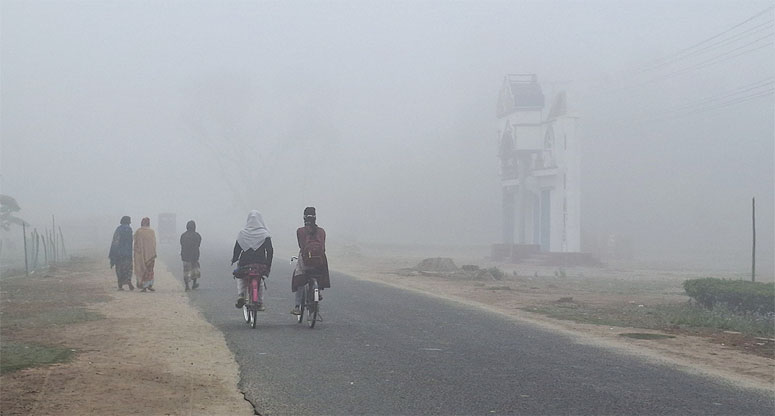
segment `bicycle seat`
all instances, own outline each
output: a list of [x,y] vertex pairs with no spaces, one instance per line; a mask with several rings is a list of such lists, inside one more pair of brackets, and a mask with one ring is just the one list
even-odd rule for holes
[[264,264],[257,263],[255,264],[250,264],[239,267],[233,274],[238,277],[267,275],[268,266]]

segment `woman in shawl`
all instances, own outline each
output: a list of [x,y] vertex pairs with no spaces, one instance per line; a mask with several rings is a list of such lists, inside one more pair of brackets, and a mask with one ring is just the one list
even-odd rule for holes
[[118,290],[123,290],[123,285],[128,285],[129,290],[135,290],[131,282],[132,272],[132,241],[133,243],[132,229],[130,226],[131,220],[129,216],[125,216],[120,219],[120,224],[114,232],[109,254],[110,264],[111,268],[115,267],[118,286]]
[[150,219],[146,217],[141,220],[141,227],[135,232],[134,239],[134,259],[135,273],[137,281],[137,286],[143,293],[147,290],[153,292],[154,276],[154,270],[156,255],[156,243],[155,232],[150,227]]
[[[239,267],[254,264],[261,264],[266,265],[266,276],[268,276],[271,269],[273,254],[273,248],[271,240],[271,235],[265,224],[261,213],[257,210],[253,210],[249,213],[245,227],[239,233],[233,250],[232,265],[237,261]],[[244,294],[244,280],[240,278],[237,279],[238,293],[236,308],[243,308],[245,301]],[[258,311],[266,310],[263,301],[263,285],[259,285],[259,300]]]

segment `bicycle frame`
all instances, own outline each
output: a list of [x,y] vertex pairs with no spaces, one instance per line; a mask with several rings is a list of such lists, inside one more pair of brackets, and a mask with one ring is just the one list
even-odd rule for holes
[[260,298],[259,296],[260,286],[263,280],[263,276],[250,276],[245,278],[245,294],[246,304],[250,304],[252,306],[257,306],[260,302],[259,303]]
[[307,296],[310,297],[309,302],[320,302],[319,289],[317,278],[313,277],[309,277],[306,285],[305,286],[307,290]]
[[261,285],[265,277],[266,269],[265,265],[253,265],[243,266],[234,273],[236,277],[242,279],[243,292],[242,295],[245,300],[243,307],[243,315],[247,324],[253,328],[256,328],[258,307],[261,302]]
[[[296,291],[302,291],[300,309],[300,313],[297,318],[297,322],[302,323],[305,312],[307,315],[307,320],[310,328],[314,328],[316,321],[322,321],[319,310],[319,303],[321,299],[318,284],[318,278],[319,274],[315,273],[310,273],[305,275],[306,281],[303,285],[298,287]],[[295,257],[291,257],[291,266],[299,258]]]

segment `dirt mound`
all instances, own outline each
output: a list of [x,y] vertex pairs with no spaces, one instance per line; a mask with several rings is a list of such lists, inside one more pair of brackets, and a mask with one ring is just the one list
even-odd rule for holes
[[415,265],[415,269],[422,272],[454,272],[458,270],[457,266],[455,264],[451,258],[438,257],[436,258],[427,258],[423,260],[416,266]]

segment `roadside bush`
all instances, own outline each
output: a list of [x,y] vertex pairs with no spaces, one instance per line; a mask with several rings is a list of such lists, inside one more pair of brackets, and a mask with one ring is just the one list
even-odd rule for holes
[[505,276],[504,272],[498,268],[496,267],[492,267],[487,269],[488,272],[492,275],[495,280],[502,280]]
[[729,309],[739,313],[749,313],[770,314],[775,313],[775,283],[769,283],[751,282],[739,280],[730,280],[714,278],[705,278],[701,279],[692,279],[684,281],[683,286],[687,295],[706,308],[711,309],[715,306],[725,305]]

